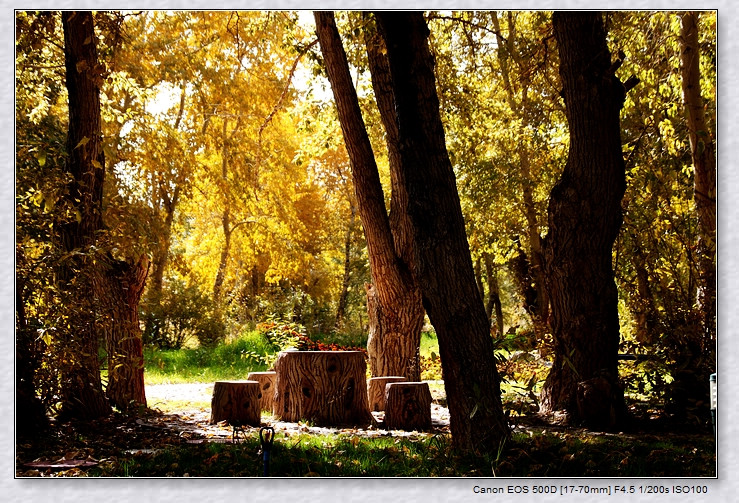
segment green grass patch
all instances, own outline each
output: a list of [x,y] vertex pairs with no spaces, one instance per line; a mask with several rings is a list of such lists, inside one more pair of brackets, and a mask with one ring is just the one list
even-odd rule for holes
[[163,350],[148,348],[144,350],[146,384],[209,382],[220,380],[244,379],[249,372],[267,370],[266,360],[277,351],[264,336],[256,332],[251,332],[229,343],[219,345],[214,348],[187,348],[172,350]]

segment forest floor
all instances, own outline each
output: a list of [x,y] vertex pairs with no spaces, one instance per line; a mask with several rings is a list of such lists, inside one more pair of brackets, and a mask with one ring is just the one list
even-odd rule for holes
[[[135,457],[154,456],[168,448],[192,444],[199,445],[228,444],[242,440],[258,447],[259,428],[252,427],[236,432],[225,423],[210,424],[210,405],[213,383],[147,385],[146,392],[150,409],[138,415],[115,414],[109,417],[87,423],[54,424],[48,433],[29,440],[19,439],[16,445],[16,477],[64,477],[87,476],[90,468],[106,471],[105,466],[117,466],[113,476],[120,476],[120,467]],[[643,421],[629,431],[613,433],[593,432],[564,425],[557,418],[531,414],[517,418],[514,433],[527,440],[514,442],[509,449],[509,466],[500,464],[501,475],[508,469],[513,475],[519,472],[535,476],[538,470],[550,475],[548,464],[559,464],[559,469],[573,462],[575,456],[582,459],[582,466],[574,469],[583,475],[628,475],[638,462],[638,472],[659,476],[667,459],[671,464],[669,476],[714,476],[716,455],[712,435],[688,430],[666,428],[658,421]],[[382,429],[382,422],[366,428],[339,428],[321,427],[303,422],[295,423],[278,421],[264,412],[261,420],[264,426],[272,426],[281,442],[310,437],[360,440],[389,439],[395,442],[407,441],[430,445],[435,439],[449,435],[449,413],[441,389],[432,392],[432,429],[424,432],[390,431]],[[163,473],[169,476],[188,476],[175,471]]]

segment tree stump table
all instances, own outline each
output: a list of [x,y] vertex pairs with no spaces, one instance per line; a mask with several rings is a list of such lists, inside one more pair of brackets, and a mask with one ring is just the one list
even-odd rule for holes
[[359,351],[286,351],[280,353],[274,367],[277,374],[276,378],[273,413],[279,420],[295,422],[302,420],[313,421],[317,426],[356,425],[370,424],[372,420],[367,401],[366,374],[366,363],[364,353]]
[[420,431],[429,429],[431,425],[431,396],[428,382],[396,382],[386,384],[385,403],[385,428],[391,429],[416,430]]
[[385,411],[385,388],[388,383],[395,382],[405,382],[406,378],[399,376],[384,376],[380,377],[373,377],[369,379],[368,392],[369,409],[374,412]]
[[268,371],[266,372],[252,372],[247,375],[247,380],[251,380],[259,382],[261,395],[260,402],[260,410],[265,411],[272,411],[273,406],[276,375],[276,372],[272,371]]
[[214,424],[225,420],[231,425],[236,427],[246,425],[259,426],[261,422],[260,394],[260,383],[256,381],[215,381],[211,404],[211,416],[210,423]]

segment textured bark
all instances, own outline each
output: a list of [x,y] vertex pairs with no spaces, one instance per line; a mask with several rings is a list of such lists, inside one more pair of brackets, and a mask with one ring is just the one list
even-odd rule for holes
[[448,399],[453,445],[465,451],[495,452],[510,433],[500,400],[500,380],[495,366],[487,316],[476,285],[455,178],[446,148],[434,78],[432,58],[428,48],[428,30],[421,12],[377,12],[376,17],[388,53],[399,131],[400,156],[399,181],[406,189],[408,195],[406,211],[412,221],[414,258],[412,262],[414,276],[422,291],[423,304],[438,335],[446,393]]
[[[375,376],[404,375],[411,379],[420,379],[419,351],[424,312],[419,293],[407,264],[400,253],[407,241],[404,229],[405,222],[402,215],[392,210],[404,196],[393,187],[390,218],[385,207],[384,196],[374,156],[361,113],[356,92],[353,85],[345,53],[331,12],[315,12],[315,16],[318,36],[351,164],[356,200],[367,243],[373,284],[367,288],[369,323],[368,349],[371,373]],[[392,121],[384,125],[392,132]],[[386,96],[378,91],[377,96]]]
[[370,410],[374,412],[385,410],[385,391],[387,383],[400,382],[404,382],[408,380],[404,377],[400,376],[386,376],[382,377],[371,377],[368,384],[368,397]]
[[69,127],[67,139],[68,159],[66,169],[71,178],[65,198],[78,217],[61,226],[59,236],[60,245],[65,252],[82,252],[60,266],[58,273],[60,288],[70,296],[77,297],[76,311],[70,315],[74,325],[66,336],[65,350],[69,353],[67,360],[69,364],[61,375],[63,391],[60,418],[94,419],[109,414],[111,409],[104,396],[100,375],[100,363],[98,359],[98,339],[93,310],[83,308],[87,298],[79,294],[92,292],[93,261],[87,254],[96,241],[96,232],[102,228],[102,196],[105,160],[102,147],[99,87],[102,81],[102,67],[98,62],[92,12],[65,11],[61,13],[64,34],[66,78],[69,104]]
[[385,398],[385,429],[392,429],[415,430],[422,431],[431,428],[431,396],[428,383],[424,382],[403,382],[387,384]]
[[[584,422],[595,429],[613,427],[624,415],[623,390],[618,382],[617,362],[619,339],[618,300],[612,265],[612,247],[622,223],[621,202],[625,188],[625,170],[621,147],[619,114],[624,100],[624,87],[613,73],[601,12],[554,12],[553,21],[560,57],[560,72],[570,135],[570,144],[567,162],[561,177],[551,192],[549,208],[549,231],[545,243],[547,275],[555,349],[555,360],[542,392],[542,405],[545,410],[566,410],[573,421]],[[607,381],[608,386],[579,386],[582,392],[588,391],[589,400],[578,399],[578,384],[593,384],[595,378]]]
[[276,377],[276,372],[268,371],[266,372],[252,372],[247,375],[247,380],[252,381],[257,381],[260,385],[260,391],[261,395],[260,400],[260,406],[261,410],[269,411],[271,412],[273,408]]
[[700,234],[699,251],[700,255],[699,262],[701,285],[699,286],[697,304],[704,314],[703,321],[706,343],[715,339],[716,308],[716,274],[715,270],[716,216],[716,164],[714,134],[710,131],[706,121],[700,83],[700,58],[698,29],[699,12],[686,12],[681,14],[682,25],[680,41],[681,45],[681,68],[683,95],[687,114],[689,135],[694,171],[694,199],[698,216]]
[[211,414],[210,423],[214,424],[226,420],[230,426],[242,426],[246,425],[259,426],[261,422],[261,415],[260,400],[262,396],[259,381],[215,381],[211,403]]
[[274,367],[277,374],[273,414],[284,421],[295,421],[306,420],[322,426],[351,425],[369,425],[372,419],[368,406],[366,382],[366,366],[364,354],[359,351],[289,351],[280,353]]
[[95,282],[95,293],[101,308],[102,319],[99,325],[105,336],[108,366],[108,383],[106,389],[106,395],[112,405],[124,411],[137,406],[146,406],[144,374],[143,340],[139,321],[138,304],[144,289],[149,268],[149,262],[145,255],[135,263],[110,258],[109,263],[100,265]]

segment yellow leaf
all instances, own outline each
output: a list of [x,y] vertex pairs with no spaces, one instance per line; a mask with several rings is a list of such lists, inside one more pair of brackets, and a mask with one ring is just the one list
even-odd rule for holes
[[89,142],[90,138],[88,137],[83,137],[80,141],[75,147],[75,149],[76,149],[87,144]]
[[81,223],[82,217],[82,216],[79,210],[75,210],[75,217],[78,224]]
[[102,169],[103,167],[101,163],[100,162],[96,160],[92,160],[91,163],[94,167],[98,169]]

